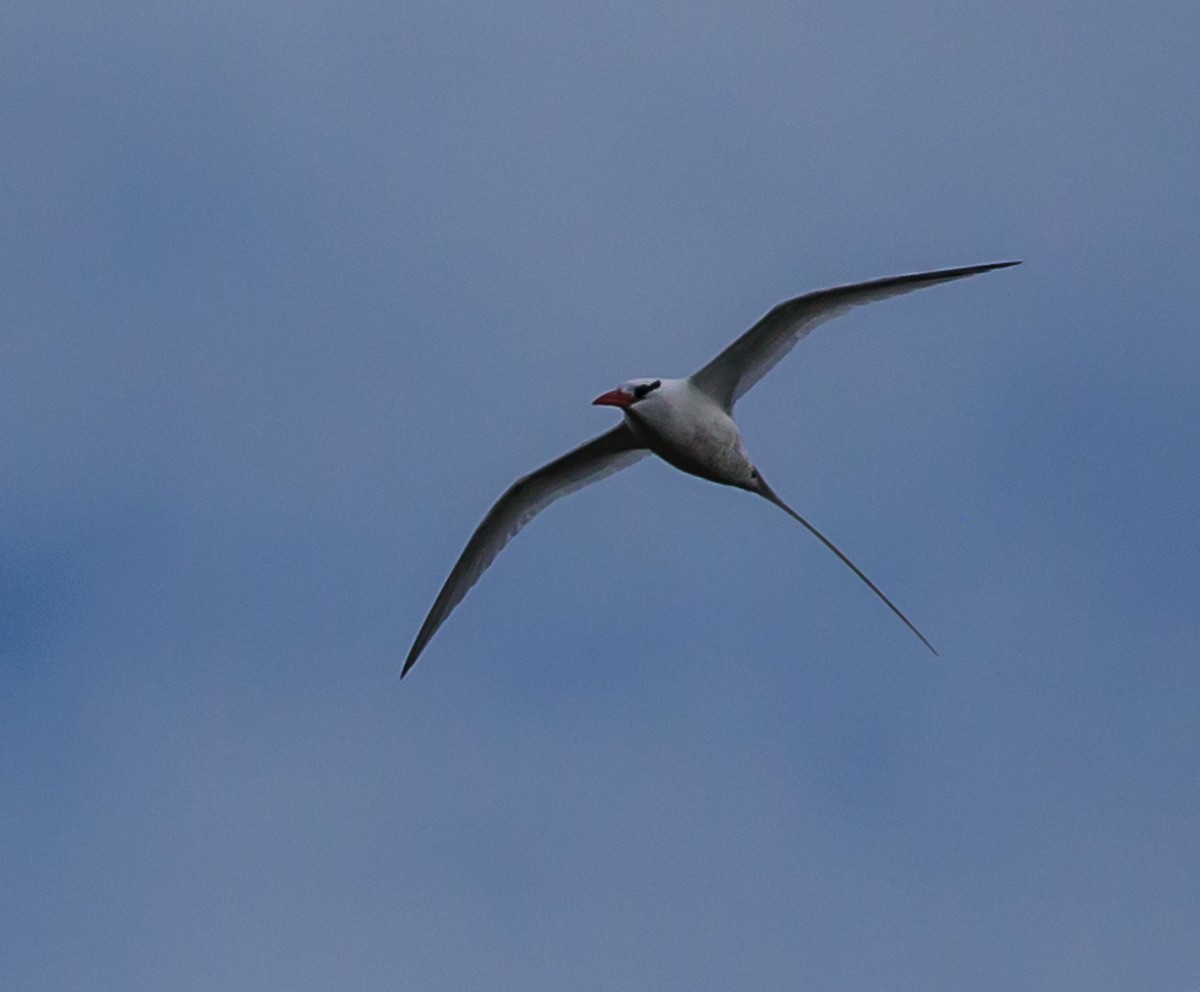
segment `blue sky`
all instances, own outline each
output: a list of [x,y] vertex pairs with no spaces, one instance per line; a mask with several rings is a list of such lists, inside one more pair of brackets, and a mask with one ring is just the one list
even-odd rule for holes
[[[0,369],[0,887],[0,986],[11,988],[232,989],[1194,989],[1199,978],[1200,399],[1197,13],[1193,5],[715,3],[90,5],[17,2],[0,14],[0,253],[5,338]],[[936,660],[826,550],[768,504],[646,461],[550,509],[513,542],[400,684],[402,656],[467,535],[509,481],[612,424],[589,399],[630,376],[688,374],[781,298],[839,282],[1014,257],[1026,265],[870,307],[820,328],[738,407],[750,451],[778,492],[838,542],[939,647]]]

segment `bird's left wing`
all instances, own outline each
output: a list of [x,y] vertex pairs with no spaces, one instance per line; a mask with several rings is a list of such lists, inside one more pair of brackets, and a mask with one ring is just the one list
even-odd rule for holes
[[844,313],[853,307],[969,276],[1021,264],[1017,261],[1007,261],[891,277],[814,292],[780,303],[690,378],[693,383],[728,410],[807,334],[820,324]]
[[434,602],[407,656],[401,677],[408,672],[434,634],[507,543],[535,516],[553,502],[630,465],[647,453],[645,449],[623,423],[515,482],[493,506],[471,537]]

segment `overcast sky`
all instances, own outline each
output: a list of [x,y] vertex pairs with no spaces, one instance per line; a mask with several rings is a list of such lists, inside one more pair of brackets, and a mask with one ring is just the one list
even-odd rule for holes
[[[530,3],[78,4],[14,0],[0,14],[0,934],[0,987],[16,990],[903,989],[1194,990],[1200,982],[1200,183],[1196,4]],[[614,423],[590,398],[630,377],[686,375],[782,298],[843,281],[1012,258],[1025,265],[870,306],[820,328],[738,406],[749,450],[779,493],[844,548],[940,648],[935,659],[851,573],[775,507],[646,461],[547,510],[505,551],[400,684],[402,657],[469,532],[511,480]]]

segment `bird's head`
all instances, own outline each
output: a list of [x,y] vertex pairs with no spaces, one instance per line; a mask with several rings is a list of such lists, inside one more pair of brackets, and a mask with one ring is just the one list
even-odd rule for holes
[[630,407],[644,400],[662,386],[662,379],[635,379],[627,382],[593,400],[593,405],[610,405],[625,409]]

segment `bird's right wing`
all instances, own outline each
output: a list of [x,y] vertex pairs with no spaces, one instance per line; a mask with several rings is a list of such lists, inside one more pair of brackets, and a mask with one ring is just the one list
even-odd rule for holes
[[554,501],[629,466],[647,453],[645,449],[623,423],[515,482],[494,505],[472,535],[433,604],[407,656],[401,677],[409,671],[430,639],[503,548],[530,520]]
[[891,277],[818,291],[797,297],[777,305],[758,322],[691,377],[693,383],[728,410],[805,336],[821,323],[838,316],[854,307],[956,279],[1018,264],[1015,260]]

